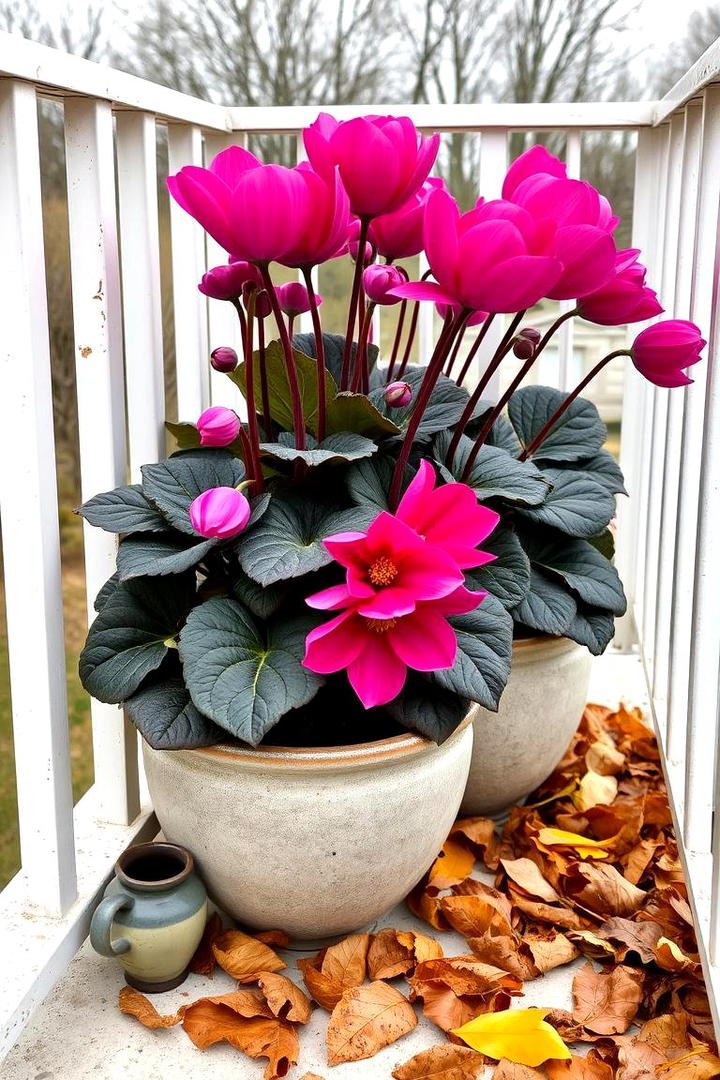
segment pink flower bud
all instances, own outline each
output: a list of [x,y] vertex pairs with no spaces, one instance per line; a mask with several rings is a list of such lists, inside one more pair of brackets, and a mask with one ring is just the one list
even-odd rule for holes
[[189,508],[189,515],[192,526],[197,533],[208,538],[226,539],[239,533],[247,526],[251,513],[251,508],[248,500],[242,493],[233,488],[225,487],[217,487],[205,491],[193,500]]
[[254,280],[259,274],[257,268],[246,262],[236,261],[210,269],[203,277],[198,287],[199,291],[212,298],[223,300],[231,300],[239,298],[247,281]]
[[535,346],[540,342],[542,335],[536,328],[528,327],[520,330],[519,337],[525,338],[532,342]]
[[405,284],[406,279],[400,270],[394,266],[380,265],[371,265],[363,271],[363,287],[368,298],[376,304],[387,305],[400,303],[400,298],[390,295],[390,290]]
[[513,345],[513,352],[516,357],[522,360],[528,360],[535,354],[535,344],[527,337],[520,335],[515,341]]
[[220,372],[231,372],[237,367],[238,361],[238,356],[234,348],[221,346],[212,351],[210,359],[211,366],[216,370]]
[[413,397],[411,385],[403,381],[396,381],[387,385],[384,394],[384,398],[387,405],[394,408],[399,408],[407,406]]
[[257,289],[254,283],[248,282],[243,287],[243,303],[247,311],[250,312],[250,297],[254,296],[253,316],[259,319],[265,319],[270,315],[272,308],[269,296],[265,289]]
[[631,354],[634,366],[647,379],[659,387],[676,387],[690,384],[693,380],[689,378],[684,370],[700,360],[700,353],[706,344],[698,327],[691,322],[684,320],[665,320],[651,325],[639,334],[632,345]]
[[214,406],[204,411],[198,419],[196,426],[200,434],[200,445],[211,447],[225,447],[233,443],[238,436],[240,428],[240,421],[235,412],[224,407]]
[[[300,282],[290,282],[275,289],[282,312],[291,317],[295,317],[311,310],[310,298],[307,288]],[[322,295],[314,294],[315,302],[318,307],[323,303]]]

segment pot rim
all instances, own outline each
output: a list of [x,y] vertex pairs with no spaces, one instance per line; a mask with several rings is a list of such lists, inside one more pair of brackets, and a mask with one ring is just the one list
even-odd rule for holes
[[262,769],[272,768],[321,769],[337,767],[346,768],[360,768],[377,764],[403,760],[432,752],[448,745],[467,729],[472,720],[472,708],[452,733],[440,746],[430,739],[412,731],[380,740],[343,746],[319,747],[247,746],[224,743],[182,751],[163,751],[167,753],[199,755],[206,760],[219,758]]

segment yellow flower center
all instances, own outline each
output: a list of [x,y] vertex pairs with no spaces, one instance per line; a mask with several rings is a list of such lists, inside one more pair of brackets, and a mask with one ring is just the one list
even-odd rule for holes
[[368,575],[371,582],[374,586],[386,586],[391,584],[398,574],[398,570],[392,559],[387,556],[380,556],[369,566]]
[[386,632],[394,627],[397,623],[397,618],[381,619],[375,619],[366,617],[365,620],[369,629],[376,633],[381,634]]

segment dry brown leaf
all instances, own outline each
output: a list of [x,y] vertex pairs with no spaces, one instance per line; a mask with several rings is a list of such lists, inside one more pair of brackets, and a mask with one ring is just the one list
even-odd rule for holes
[[475,864],[475,857],[473,851],[460,840],[451,834],[444,844],[440,853],[428,872],[428,882],[425,890],[431,895],[458,884],[470,876]]
[[410,1003],[399,991],[386,982],[375,981],[366,985],[353,987],[345,992],[333,1011],[328,1023],[327,1032],[328,1061],[330,1065],[370,1058],[384,1047],[394,1042],[417,1025],[417,1017]]
[[580,811],[586,811],[595,806],[612,804],[618,793],[618,783],[614,776],[606,775],[590,770],[581,779],[577,789],[572,796],[573,805]]
[[[219,1042],[226,1042],[253,1058],[268,1057],[268,1065],[264,1075],[266,1080],[275,1080],[286,1075],[290,1066],[298,1061],[299,1045],[295,1026],[285,1021],[261,1014],[247,1016],[244,1011],[249,1008],[249,998],[254,995],[249,990],[212,998],[203,998],[182,1008],[183,1028],[193,1043],[200,1049],[205,1049]],[[270,1013],[265,1002],[258,997],[259,1004]]]
[[666,1058],[654,1047],[636,1037],[626,1038],[619,1044],[617,1080],[655,1080],[655,1070]]
[[562,885],[564,893],[576,904],[598,915],[606,916],[627,916],[636,912],[647,898],[647,894],[625,879],[614,866],[585,863],[573,863],[562,876]]
[[596,1042],[603,1037],[592,1033],[575,1020],[572,1014],[566,1010],[557,1008],[549,1011],[544,1019],[555,1028],[566,1043],[579,1042]]
[[534,960],[532,953],[526,943],[520,940],[517,935],[494,935],[489,932],[479,938],[467,938],[468,945],[475,956],[485,964],[499,968],[515,976],[522,981],[534,979],[541,973]]
[[448,1044],[439,1044],[417,1054],[392,1072],[392,1077],[396,1080],[475,1080],[484,1069],[485,1057],[467,1047]]
[[479,896],[501,913],[509,922],[512,914],[512,905],[510,899],[503,893],[479,880],[473,878],[469,878],[453,887],[452,891],[454,895],[466,896],[465,895]]
[[509,916],[505,916],[499,909],[480,895],[454,895],[440,898],[440,908],[448,924],[459,933],[468,938],[481,937],[490,930],[494,935],[513,935],[513,930]]
[[222,920],[218,912],[213,912],[208,919],[199,945],[189,964],[189,971],[196,974],[211,976],[216,966],[216,961],[213,951],[213,945],[223,932]]
[[539,1069],[513,1062],[507,1059],[501,1059],[495,1069],[492,1075],[492,1080],[544,1080],[544,1073]]
[[589,747],[585,755],[585,762],[588,769],[605,776],[616,775],[622,771],[625,763],[625,756],[615,746],[608,735],[603,738],[594,741]]
[[597,972],[588,961],[574,977],[572,989],[574,1007],[573,1018],[580,1024],[591,1031],[601,1035],[621,1034],[627,1030],[637,1013],[643,998],[644,973],[628,967],[618,966],[607,972]]
[[239,930],[226,930],[213,943],[212,950],[218,964],[229,974],[241,983],[249,983],[257,981],[258,975],[263,972],[275,972],[285,968],[285,964],[271,948]]
[[579,955],[579,951],[570,939],[553,928],[525,931],[522,937],[522,944],[529,949],[538,972],[544,974],[557,967],[569,963]]
[[656,852],[662,845],[662,840],[648,839],[642,839],[622,857],[625,877],[634,884],[639,884],[643,879],[648,871]]
[[428,881],[427,874],[408,895],[405,901],[410,911],[416,916],[436,929],[448,929],[448,925],[443,916],[440,907],[439,898],[435,892],[431,896],[427,891]]
[[692,1045],[688,1032],[688,1021],[687,1016],[681,1013],[670,1013],[654,1017],[643,1024],[637,1036],[638,1039],[650,1045],[668,1060],[681,1054],[690,1049]]
[[535,862],[527,858],[501,859],[501,863],[509,879],[529,896],[551,903],[559,901],[560,897],[552,885],[548,882]]
[[367,968],[369,977],[373,980],[382,979],[390,979],[411,972],[417,964],[426,960],[440,957],[444,954],[441,945],[434,939],[422,934],[411,931],[400,931],[390,928],[385,928],[372,937],[367,956]]
[[576,945],[582,954],[600,960],[617,959],[617,953],[615,948],[610,942],[603,939],[591,931],[583,930],[570,930],[567,934],[568,938]]
[[720,1060],[716,1055],[701,1048],[696,1049],[668,1063],[659,1065],[655,1068],[655,1073],[659,1080],[713,1080],[720,1075]]
[[238,1017],[246,1019],[259,1018],[274,1019],[273,1013],[264,997],[257,990],[239,989],[225,994],[200,998],[186,1005],[181,1006],[178,1013],[179,1019],[184,1020],[188,1013],[196,1007],[208,1003],[213,1006],[224,1009]]
[[502,969],[482,962],[473,955],[438,959],[418,965],[413,976],[408,980],[412,990],[412,999],[422,998],[424,1014],[445,1032],[459,1027],[483,1012],[497,1011],[509,1006],[511,997],[521,992],[522,984],[521,978]]
[[287,948],[291,942],[291,938],[285,931],[279,930],[269,930],[254,934],[255,939],[267,945],[279,948]]
[[325,1080],[317,1074],[308,1072],[298,1079],[300,1080]]
[[661,936],[657,942],[655,950],[655,961],[661,969],[672,972],[695,971],[700,972],[699,957],[687,955],[676,942]]
[[297,962],[310,995],[324,1008],[332,1012],[345,990],[360,985],[364,981],[367,967],[367,957],[370,941],[370,934],[365,933],[351,935],[336,944],[322,951],[316,956]]
[[119,993],[119,1007],[121,1012],[133,1016],[146,1028],[153,1029],[165,1028],[175,1026],[181,1019],[180,1014],[168,1015],[161,1015],[147,997],[135,989],[129,986],[124,986]]
[[301,989],[287,977],[277,973],[263,972],[258,979],[258,983],[272,1014],[277,1018],[297,1023],[304,1024],[309,1021],[313,1006],[311,1001]]
[[481,859],[488,869],[496,870],[498,862],[498,839],[495,829],[495,824],[491,819],[483,817],[475,817],[457,820],[451,831],[450,836],[460,836],[467,845],[471,847],[477,858]]
[[515,894],[513,898],[513,906],[536,921],[547,923],[568,930],[583,930],[589,925],[589,921],[570,908],[564,906],[547,904],[543,902],[537,902],[531,899]]
[[662,927],[657,923],[650,921],[636,921],[620,917],[613,917],[602,924],[597,932],[599,936],[619,945],[616,951],[617,960],[624,961],[629,952],[635,952],[643,964],[652,963],[655,957],[655,948],[658,941],[662,936]]
[[614,1072],[612,1066],[591,1049],[587,1056],[573,1055],[570,1060],[551,1060],[545,1063],[544,1067],[549,1080],[612,1080]]

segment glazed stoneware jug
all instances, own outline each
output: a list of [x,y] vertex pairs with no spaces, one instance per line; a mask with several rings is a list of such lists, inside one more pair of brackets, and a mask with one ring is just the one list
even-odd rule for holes
[[144,993],[163,992],[174,988],[184,981],[189,963],[201,939],[206,922],[207,900],[205,888],[194,870],[193,857],[187,849],[170,843],[156,842],[131,846],[119,857],[115,865],[115,877],[107,887],[104,898],[93,914],[89,936],[93,947],[102,956],[119,958],[124,968],[126,983]]

